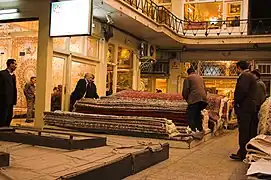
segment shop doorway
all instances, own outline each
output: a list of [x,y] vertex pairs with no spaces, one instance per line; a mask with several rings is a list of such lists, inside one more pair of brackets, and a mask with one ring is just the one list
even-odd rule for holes
[[[51,106],[51,111],[61,110],[62,111],[68,111],[70,104],[70,95],[74,90],[78,81],[83,78],[86,73],[90,73],[96,76],[96,70],[97,64],[86,57],[82,57],[77,55],[57,52],[55,51],[53,56],[52,63],[52,83]],[[96,78],[95,81],[96,83]]]
[[167,93],[167,79],[156,79],[156,92]]
[[51,111],[62,110],[64,110],[64,98],[61,98],[65,96],[65,91],[63,87],[65,87],[65,76],[66,68],[67,57],[65,56],[54,54],[52,61],[52,88],[51,101]]

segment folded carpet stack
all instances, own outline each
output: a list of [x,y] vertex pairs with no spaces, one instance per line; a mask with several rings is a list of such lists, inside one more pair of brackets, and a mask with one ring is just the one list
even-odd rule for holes
[[258,130],[258,134],[271,134],[271,97],[270,97],[268,98],[267,98],[265,102],[262,104],[259,114],[258,113],[259,119]]
[[173,121],[176,125],[187,125],[187,104],[184,100],[176,101],[163,100],[153,99],[148,99],[126,98],[121,97],[117,98],[113,98],[91,99],[83,99],[77,102],[75,106],[75,111],[80,113],[93,114],[115,115],[126,116],[140,116],[147,117],[166,118]]
[[256,137],[250,140],[248,144],[246,146],[247,154],[246,158],[248,163],[254,162],[260,160],[258,159],[262,159],[271,160],[271,136],[269,135],[265,135],[261,134]]
[[[82,99],[76,102],[74,113],[62,112],[46,112],[44,118],[46,124],[48,125],[85,130],[92,132],[98,132],[124,134],[131,135],[137,133],[137,136],[151,134],[156,136],[173,137],[185,137],[185,140],[191,139],[189,134],[187,134],[188,119],[187,116],[187,107],[188,105],[184,99],[178,94],[153,93],[136,91],[123,91],[111,96],[98,99]],[[218,127],[217,122],[221,121],[223,113],[223,97],[212,94],[208,96],[209,106],[202,112],[203,116],[203,126],[206,133],[211,130],[208,128],[209,116],[213,114],[218,117],[212,117],[216,120],[211,120],[215,127]],[[213,130],[218,129],[213,127]]]
[[269,135],[264,135],[262,134],[250,140],[246,147],[247,152],[246,161],[251,165],[247,172],[247,175],[259,178],[267,179],[271,179],[271,136]]
[[55,126],[74,129],[94,132],[123,134],[132,135],[138,133],[142,134],[143,136],[147,135],[151,135],[163,137],[171,137],[176,136],[180,134],[175,125],[171,121],[164,118],[160,118],[133,116],[121,116],[109,115],[91,114],[87,114],[71,112],[66,112],[57,111],[53,112],[44,112],[44,120],[46,125]]
[[111,96],[112,98],[116,97],[129,98],[146,99],[152,99],[163,100],[178,101],[183,100],[183,98],[180,94],[176,93],[157,93],[147,92],[132,90],[123,90],[125,91],[121,91]]

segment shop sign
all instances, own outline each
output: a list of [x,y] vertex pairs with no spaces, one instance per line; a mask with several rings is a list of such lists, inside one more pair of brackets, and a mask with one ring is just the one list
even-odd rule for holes
[[91,35],[93,18],[93,1],[91,0],[64,0],[56,2],[51,2],[50,32],[50,36],[53,37],[65,37],[76,36]]

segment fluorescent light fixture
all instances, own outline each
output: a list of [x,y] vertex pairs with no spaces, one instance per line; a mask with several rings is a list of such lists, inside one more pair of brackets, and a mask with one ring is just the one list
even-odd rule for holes
[[0,9],[0,14],[8,14],[17,13],[18,11],[18,9],[2,9],[1,11]]

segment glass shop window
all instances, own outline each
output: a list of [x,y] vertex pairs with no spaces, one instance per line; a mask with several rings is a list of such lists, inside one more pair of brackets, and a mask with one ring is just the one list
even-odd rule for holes
[[227,27],[236,27],[240,26],[240,22],[241,6],[241,2],[230,2],[232,3],[227,3],[227,10],[226,21]]
[[53,38],[53,49],[56,50],[66,50],[66,43],[68,38],[64,37],[60,37],[62,38]]
[[91,57],[95,57],[98,58],[98,50],[99,52],[98,43],[99,43],[98,40],[90,37],[88,37],[87,40],[87,56]]
[[203,64],[202,62],[201,69],[201,75],[204,76],[225,76],[226,74],[226,68],[224,64],[217,63],[211,62],[204,62]]
[[213,25],[220,23],[217,21],[222,20],[223,14],[223,2],[209,2],[207,3],[197,3],[185,4],[184,14],[185,12],[184,18],[185,20],[195,22],[209,21],[211,24],[215,24]]
[[83,54],[84,44],[84,37],[79,36],[77,37],[71,37],[70,42],[70,51],[73,52],[81,54]]

